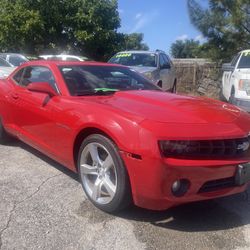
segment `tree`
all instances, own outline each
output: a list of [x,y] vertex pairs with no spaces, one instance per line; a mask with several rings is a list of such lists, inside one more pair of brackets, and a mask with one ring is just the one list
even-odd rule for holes
[[[119,50],[123,49],[131,38],[131,36],[116,32],[120,25],[120,20],[118,10],[117,0],[18,0],[0,0],[0,49],[3,51],[11,51],[28,53],[33,54],[46,53],[77,52],[88,56],[97,60],[105,60]],[[143,36],[138,35],[137,40],[137,45],[141,44]]]
[[249,0],[209,0],[209,5],[207,9],[205,9],[195,0],[188,0],[188,5],[189,15],[192,23],[197,29],[201,31],[203,35],[208,40],[207,47],[208,53],[213,59],[217,59],[228,60],[235,52],[249,47],[250,43],[250,4]]
[[192,39],[188,39],[184,40],[178,40],[174,42],[171,46],[170,51],[171,49],[171,55],[175,58],[189,58],[206,57],[203,52],[203,45],[200,45],[199,41],[196,41]]
[[123,45],[126,50],[149,50],[149,47],[144,43],[143,42],[143,34],[141,33],[134,33],[130,34],[125,34],[124,37],[124,45]]

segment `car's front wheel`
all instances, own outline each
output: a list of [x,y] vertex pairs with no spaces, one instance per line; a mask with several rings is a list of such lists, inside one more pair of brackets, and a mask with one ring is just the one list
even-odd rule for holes
[[82,186],[87,196],[94,205],[105,212],[113,213],[125,208],[131,203],[131,196],[129,180],[127,172],[123,162],[120,156],[116,145],[111,140],[104,136],[99,134],[94,134],[89,136],[83,141],[79,151],[78,162],[78,166],[79,174]]

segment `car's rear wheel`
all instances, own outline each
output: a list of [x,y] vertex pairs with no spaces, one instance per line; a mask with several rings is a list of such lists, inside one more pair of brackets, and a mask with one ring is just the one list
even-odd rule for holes
[[131,195],[128,175],[126,169],[116,146],[111,140],[104,136],[99,134],[94,134],[89,136],[83,141],[79,151],[78,162],[78,166],[79,174],[82,186],[87,196],[94,205],[105,212],[113,213],[125,208],[131,203]]
[[0,144],[5,144],[9,142],[11,138],[11,136],[6,132],[2,123],[1,118],[0,121]]

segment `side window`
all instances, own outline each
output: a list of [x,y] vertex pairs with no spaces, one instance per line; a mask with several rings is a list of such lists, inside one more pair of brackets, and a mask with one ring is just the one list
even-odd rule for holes
[[20,85],[20,81],[21,81],[24,70],[24,68],[23,68],[17,72],[13,77],[14,81],[18,84]]
[[171,62],[169,58],[168,59],[167,55],[163,54],[163,57],[165,61],[165,63],[171,67]]
[[163,56],[161,53],[159,57],[159,63],[161,69],[165,64],[165,61]]
[[23,73],[20,81],[16,81],[19,85],[25,87],[29,85],[31,83],[42,82],[46,82],[50,84],[57,92],[59,92],[53,75],[51,71],[46,67],[40,66],[36,66],[32,67],[28,67],[24,68],[24,72]]

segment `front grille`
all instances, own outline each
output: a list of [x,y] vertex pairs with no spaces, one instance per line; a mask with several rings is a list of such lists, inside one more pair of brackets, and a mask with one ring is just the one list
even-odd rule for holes
[[249,136],[244,138],[233,139],[215,140],[199,141],[199,152],[198,152],[200,156],[220,157],[225,158],[223,157],[228,157],[233,158],[241,156],[246,156],[250,154],[250,146],[249,148],[250,143]]
[[162,153],[166,157],[170,157],[184,159],[233,159],[237,158],[250,157],[250,137],[244,137],[244,138],[213,140],[178,140],[160,141],[159,145]]
[[233,187],[235,186],[235,179],[234,177],[230,177],[228,178],[227,178],[216,180],[206,182],[200,189],[198,193],[202,193],[215,191],[226,188]]

